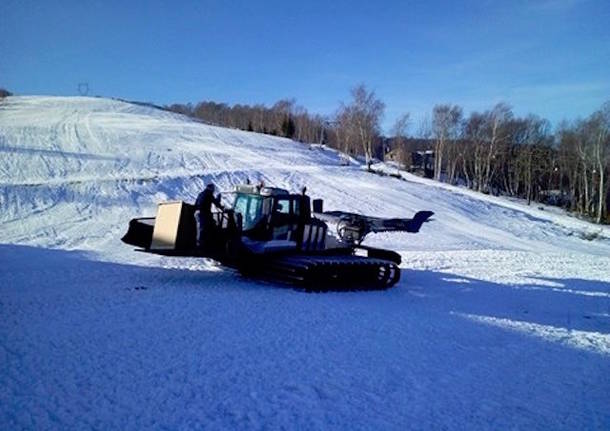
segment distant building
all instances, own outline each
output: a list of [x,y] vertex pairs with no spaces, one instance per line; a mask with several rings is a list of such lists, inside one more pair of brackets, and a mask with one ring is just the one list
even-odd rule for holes
[[402,166],[409,171],[429,178],[434,177],[434,151],[429,149],[434,146],[434,140],[418,138],[407,138],[398,143],[395,138],[383,138],[381,143],[383,150],[383,160],[395,162]]
[[434,175],[434,171],[435,157],[434,151],[430,150],[423,150],[421,151],[415,151],[411,152],[411,161],[410,172],[422,174],[424,176],[431,179]]

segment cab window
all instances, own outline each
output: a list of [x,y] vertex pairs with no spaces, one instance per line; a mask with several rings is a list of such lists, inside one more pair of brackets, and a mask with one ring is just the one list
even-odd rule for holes
[[279,199],[276,203],[276,212],[278,213],[285,214],[289,214],[292,212],[291,209],[291,201],[288,199]]
[[242,215],[242,230],[248,230],[254,228],[262,217],[263,197],[257,195],[237,194],[234,204],[234,211]]

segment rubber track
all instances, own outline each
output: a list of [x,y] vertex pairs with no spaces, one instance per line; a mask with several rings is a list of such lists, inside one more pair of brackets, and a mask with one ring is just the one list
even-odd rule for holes
[[394,262],[382,259],[350,255],[326,256],[294,255],[279,257],[261,262],[257,274],[269,279],[277,280],[301,286],[310,291],[363,290],[371,290],[386,289],[394,285],[400,279],[400,270]]

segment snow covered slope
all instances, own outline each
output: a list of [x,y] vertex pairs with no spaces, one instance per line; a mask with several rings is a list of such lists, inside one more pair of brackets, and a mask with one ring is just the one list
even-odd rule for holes
[[[550,209],[541,210],[501,198],[488,197],[403,174],[404,180],[373,175],[356,166],[341,166],[336,152],[264,135],[204,125],[174,114],[121,102],[94,98],[10,97],[0,103],[0,365],[0,428],[193,428],[353,428],[374,429],[469,428],[608,429],[610,417],[610,231]],[[131,217],[154,214],[156,202],[171,199],[193,200],[206,182],[213,181],[224,191],[248,179],[294,190],[307,186],[311,196],[325,198],[325,209],[341,209],[388,217],[406,217],[423,208],[437,213],[419,234],[378,234],[366,241],[399,251],[403,256],[403,277],[397,287],[389,291],[312,295],[242,278],[205,260],[164,258],[136,253],[119,241]]]

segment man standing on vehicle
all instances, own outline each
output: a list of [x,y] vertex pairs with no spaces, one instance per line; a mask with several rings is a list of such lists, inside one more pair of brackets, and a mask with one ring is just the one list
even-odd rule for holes
[[209,238],[211,233],[214,228],[214,222],[211,210],[212,203],[213,204],[222,211],[221,195],[214,197],[215,186],[213,183],[209,183],[203,191],[198,196],[195,203],[195,212],[194,214],[197,228],[196,239],[196,244],[197,248],[202,248],[205,242],[206,237]]

